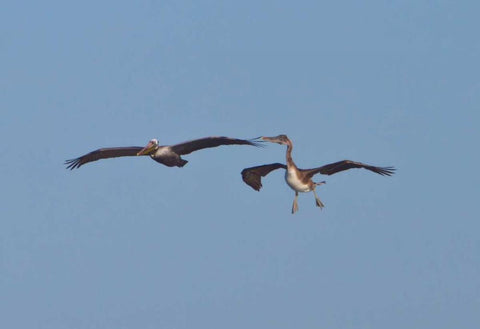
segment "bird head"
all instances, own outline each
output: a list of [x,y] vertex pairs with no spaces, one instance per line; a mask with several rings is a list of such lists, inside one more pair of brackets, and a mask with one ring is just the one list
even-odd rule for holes
[[151,139],[145,147],[137,153],[138,156],[143,155],[147,155],[151,154],[157,150],[158,148],[159,143],[157,139],[153,138],[155,139]]
[[274,137],[264,137],[266,136],[260,137],[261,140],[279,144],[288,145],[290,142],[289,137],[288,139],[287,135],[282,134]]

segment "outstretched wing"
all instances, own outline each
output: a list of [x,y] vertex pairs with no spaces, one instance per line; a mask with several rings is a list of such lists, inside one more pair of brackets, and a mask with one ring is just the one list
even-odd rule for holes
[[325,165],[321,167],[316,168],[303,171],[307,174],[307,176],[311,177],[316,174],[319,173],[326,175],[331,175],[336,173],[354,168],[363,168],[384,176],[391,176],[395,171],[395,167],[378,167],[362,163],[349,160],[344,160]]
[[243,145],[260,146],[260,144],[254,141],[224,137],[206,137],[199,139],[193,140],[170,146],[173,151],[179,155],[183,155],[188,154],[201,149],[217,147],[223,145]]
[[82,156],[74,159],[66,160],[64,165],[67,165],[67,169],[73,169],[78,168],[83,165],[90,162],[95,161],[102,159],[113,158],[117,157],[130,156],[136,156],[139,151],[143,149],[142,147],[133,146],[131,147],[126,147],[104,148],[98,149]]
[[274,164],[269,164],[258,166],[243,169],[241,173],[243,181],[250,186],[255,190],[259,191],[262,186],[261,181],[261,177],[264,177],[272,171],[280,168],[287,169],[286,165],[279,163],[272,163]]

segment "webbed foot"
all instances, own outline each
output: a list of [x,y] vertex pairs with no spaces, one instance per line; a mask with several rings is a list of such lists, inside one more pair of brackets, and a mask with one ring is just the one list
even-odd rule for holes
[[316,202],[316,206],[322,208],[324,207],[324,205],[318,197],[315,198]]
[[298,204],[296,200],[293,202],[292,209],[292,214],[294,214],[298,209]]

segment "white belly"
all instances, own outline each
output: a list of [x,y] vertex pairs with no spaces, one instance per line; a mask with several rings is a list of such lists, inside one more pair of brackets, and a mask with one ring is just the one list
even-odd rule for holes
[[307,192],[311,191],[311,190],[308,184],[303,184],[297,176],[295,171],[291,170],[286,170],[285,175],[285,179],[288,185],[294,190],[298,192]]
[[169,147],[165,147],[164,146],[160,147],[150,156],[155,157],[159,157],[171,155],[172,153],[171,149]]

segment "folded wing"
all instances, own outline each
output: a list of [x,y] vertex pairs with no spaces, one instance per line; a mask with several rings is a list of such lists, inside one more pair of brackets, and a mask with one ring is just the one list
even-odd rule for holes
[[280,168],[287,169],[286,165],[279,163],[272,163],[274,164],[269,164],[246,168],[241,172],[242,178],[244,182],[250,186],[255,190],[259,191],[262,186],[261,181],[261,177],[263,177],[270,173],[270,172]]

